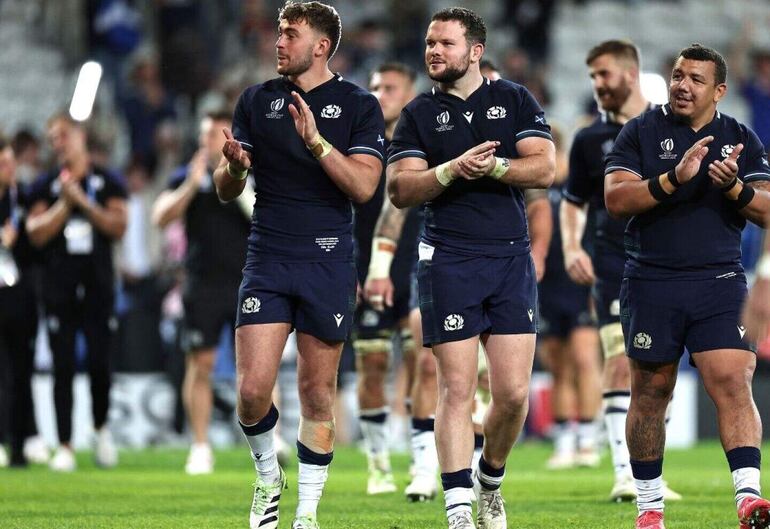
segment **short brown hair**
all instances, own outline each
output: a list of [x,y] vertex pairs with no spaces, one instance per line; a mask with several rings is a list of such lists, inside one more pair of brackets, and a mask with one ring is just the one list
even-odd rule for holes
[[640,63],[640,56],[639,51],[635,44],[629,40],[607,40],[593,47],[588,53],[586,59],[586,65],[589,65],[600,56],[607,54],[613,55],[616,59],[622,59],[630,61],[638,66]]
[[486,40],[486,26],[482,18],[472,10],[461,7],[451,7],[440,10],[432,16],[431,21],[458,21],[465,29],[465,36],[467,41],[473,44],[479,43],[485,46]]
[[315,1],[304,3],[291,0],[287,0],[283,7],[279,11],[279,22],[285,20],[290,23],[305,21],[310,27],[319,31],[327,36],[330,40],[331,44],[328,59],[330,60],[337,50],[341,37],[342,29],[341,20],[338,13],[334,7]]
[[[393,61],[380,64],[371,74],[378,73],[395,72],[401,74],[405,77],[413,84],[416,80],[416,74],[415,70],[406,64],[400,62]],[[371,75],[370,80],[371,82]]]

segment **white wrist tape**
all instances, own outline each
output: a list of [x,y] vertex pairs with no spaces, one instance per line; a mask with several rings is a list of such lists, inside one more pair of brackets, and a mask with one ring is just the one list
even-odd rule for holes
[[386,237],[373,237],[372,247],[367,279],[383,279],[389,277],[391,264],[392,263],[397,246],[396,242]]
[[756,269],[756,274],[757,278],[762,279],[770,279],[770,252],[766,252],[760,259],[757,264]]
[[248,169],[244,169],[243,171],[238,171],[233,169],[230,162],[228,162],[227,167],[227,171],[230,176],[235,179],[239,180],[243,180],[247,177],[248,173]]
[[452,182],[455,179],[451,172],[450,167],[450,162],[446,162],[439,165],[435,168],[436,178],[444,187],[448,187]]
[[510,162],[508,158],[496,157],[496,163],[490,174],[491,177],[495,179],[499,179],[503,177],[510,166]]

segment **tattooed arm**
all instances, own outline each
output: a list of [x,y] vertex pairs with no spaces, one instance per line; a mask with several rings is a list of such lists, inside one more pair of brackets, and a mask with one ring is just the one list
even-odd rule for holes
[[375,227],[369,268],[364,287],[364,297],[375,310],[383,310],[385,306],[393,306],[394,286],[390,277],[390,267],[396,251],[406,217],[409,211],[407,208],[401,209],[396,208],[390,200],[385,198],[382,209]]

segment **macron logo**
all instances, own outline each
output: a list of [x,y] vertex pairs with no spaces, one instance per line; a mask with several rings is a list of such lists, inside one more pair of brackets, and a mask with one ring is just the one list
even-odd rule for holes
[[344,319],[344,315],[338,313],[333,315],[334,318],[337,326],[339,328],[343,319]]
[[528,309],[527,312],[528,316],[530,320],[530,322],[533,322],[534,313],[533,309]]
[[746,332],[746,328],[743,326],[737,326],[738,331],[741,339],[743,339],[744,336]]

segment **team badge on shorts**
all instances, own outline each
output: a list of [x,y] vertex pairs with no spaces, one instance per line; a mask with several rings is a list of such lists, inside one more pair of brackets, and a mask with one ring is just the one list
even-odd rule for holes
[[259,312],[261,307],[261,303],[259,299],[255,297],[250,297],[243,300],[241,311],[245,314],[250,314],[254,313]]
[[464,326],[464,321],[463,317],[457,314],[450,314],[445,318],[444,323],[444,331],[454,331],[461,330]]
[[647,350],[651,348],[652,339],[650,335],[646,333],[640,332],[635,335],[633,341],[634,348]]

